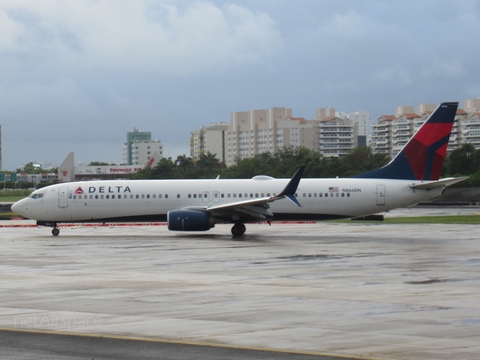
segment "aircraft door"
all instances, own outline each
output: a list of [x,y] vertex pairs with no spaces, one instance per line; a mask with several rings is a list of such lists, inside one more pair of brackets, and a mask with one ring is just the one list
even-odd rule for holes
[[376,191],[377,197],[377,206],[384,206],[385,204],[385,185],[377,185],[377,193]]
[[204,191],[203,193],[202,191],[202,202],[204,203],[208,203],[209,201],[209,192]]
[[64,186],[63,186],[59,188],[58,199],[58,207],[63,208],[67,208],[68,206],[68,187]]
[[218,191],[214,191],[216,192],[213,192],[213,202],[215,203],[219,203],[220,199],[220,193]]

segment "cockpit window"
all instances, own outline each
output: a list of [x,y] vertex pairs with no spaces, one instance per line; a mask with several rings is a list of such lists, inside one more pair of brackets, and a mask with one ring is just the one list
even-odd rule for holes
[[33,193],[29,195],[30,198],[35,199],[39,199],[43,197],[44,196],[43,193]]

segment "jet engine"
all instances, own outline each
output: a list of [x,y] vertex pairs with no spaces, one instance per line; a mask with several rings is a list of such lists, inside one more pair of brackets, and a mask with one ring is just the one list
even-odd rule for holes
[[204,231],[208,230],[214,226],[214,220],[212,216],[208,213],[204,211],[198,210],[180,209],[182,210],[173,210],[168,212],[167,217],[168,229],[174,231]]

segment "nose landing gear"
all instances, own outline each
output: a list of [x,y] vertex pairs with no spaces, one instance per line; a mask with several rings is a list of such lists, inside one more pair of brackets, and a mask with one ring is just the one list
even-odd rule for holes
[[60,232],[60,230],[57,226],[57,223],[52,223],[51,227],[52,226],[53,227],[52,231],[52,235],[54,236],[58,236]]

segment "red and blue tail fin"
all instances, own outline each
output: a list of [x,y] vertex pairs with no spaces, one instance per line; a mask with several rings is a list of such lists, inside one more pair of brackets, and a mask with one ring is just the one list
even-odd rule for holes
[[448,145],[449,139],[452,129],[458,105],[458,102],[447,102],[439,105],[421,127],[389,164],[381,168],[354,176],[354,178],[373,178],[394,179],[417,180],[438,180],[440,176]]

